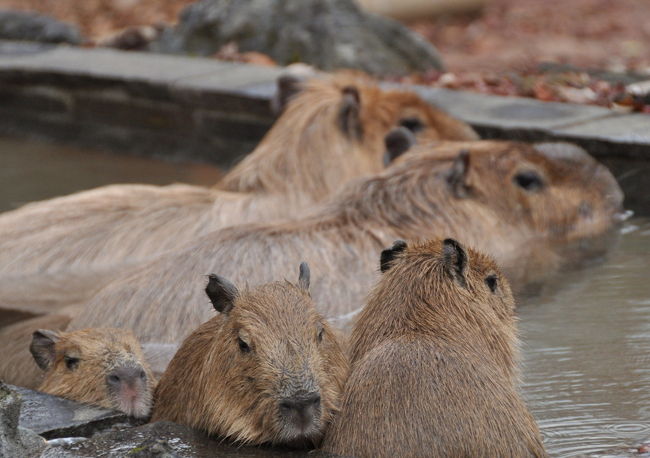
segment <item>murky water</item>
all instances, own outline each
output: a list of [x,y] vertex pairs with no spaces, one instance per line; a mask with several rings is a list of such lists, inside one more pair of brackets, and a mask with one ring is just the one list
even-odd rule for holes
[[[549,453],[553,456],[626,456],[635,445],[650,438],[650,217],[630,219],[622,229],[622,235],[603,262],[562,276],[546,285],[542,293],[535,297],[521,300],[519,309],[524,361],[524,394],[541,427]],[[177,181],[208,185],[216,182],[220,174],[217,169],[203,165],[171,164],[156,160],[127,157],[0,139],[0,211],[14,208],[22,203],[116,182],[140,182],[162,184]]]
[[593,456],[628,456],[627,449],[650,438],[650,218],[633,218],[624,225],[620,240],[612,249],[603,263],[564,275],[560,281],[546,285],[545,292],[538,297],[522,301],[519,311],[524,361],[524,394],[542,430],[549,453],[559,457],[587,454]]

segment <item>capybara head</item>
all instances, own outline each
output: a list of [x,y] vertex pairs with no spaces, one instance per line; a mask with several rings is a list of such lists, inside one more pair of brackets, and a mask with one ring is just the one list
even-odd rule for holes
[[70,332],[59,332],[47,330],[38,330],[34,332],[30,350],[38,366],[45,371],[44,379],[38,390],[80,402],[92,404],[111,409],[115,409],[137,418],[147,417],[151,411],[153,389],[155,384],[154,376],[145,360],[139,343],[130,331],[110,328],[93,328]]
[[219,184],[220,188],[232,191],[259,192],[286,191],[288,185],[317,198],[335,191],[344,183],[354,178],[379,172],[385,168],[384,138],[391,129],[401,126],[411,131],[418,141],[457,140],[474,140],[479,138],[468,125],[432,107],[415,93],[399,90],[383,90],[367,77],[346,72],[298,83],[287,77],[281,78],[278,90],[290,91],[290,95],[280,95],[279,99],[287,101],[282,114],[254,152],[242,160]]
[[[497,216],[499,221],[521,228],[527,227],[536,233],[555,240],[569,241],[600,234],[609,229],[621,217],[623,194],[615,179],[606,167],[600,164],[579,147],[564,143],[531,144],[499,141],[479,141],[414,146],[396,161],[395,175],[404,173],[399,167],[412,168],[411,175],[418,180],[429,181],[428,177],[419,174],[425,169],[423,162],[435,160],[427,151],[435,147],[435,158],[454,157],[453,162],[446,173],[447,188],[454,202],[454,212],[467,214],[486,222],[494,219],[480,214],[488,210]],[[423,182],[422,191],[426,190],[427,184]]]
[[347,363],[336,335],[316,310],[309,294],[309,269],[303,262],[297,286],[287,282],[268,283],[250,290],[240,291],[226,279],[216,275],[210,275],[206,291],[218,315],[202,325],[186,339],[170,363],[156,390],[153,420],[169,420],[188,425],[238,442],[255,444],[266,443],[296,446],[307,446],[318,443],[338,406],[339,400],[347,374]]

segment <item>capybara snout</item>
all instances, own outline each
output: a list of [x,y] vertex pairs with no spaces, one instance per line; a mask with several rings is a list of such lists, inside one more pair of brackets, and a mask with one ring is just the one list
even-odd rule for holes
[[148,379],[145,369],[142,365],[132,362],[119,365],[110,371],[106,377],[107,390],[112,398],[116,400],[119,410],[136,417],[147,416],[149,409],[142,405],[140,393],[146,390]]

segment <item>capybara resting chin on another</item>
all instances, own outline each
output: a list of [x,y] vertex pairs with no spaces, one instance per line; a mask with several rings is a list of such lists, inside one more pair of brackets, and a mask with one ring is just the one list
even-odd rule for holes
[[155,186],[138,184],[112,185],[28,205],[0,215],[0,274],[16,275],[106,266],[127,261],[136,261],[176,248],[208,231],[249,221],[263,221],[294,215],[300,210],[330,195],[354,178],[379,172],[385,168],[384,138],[391,129],[403,125],[411,129],[418,140],[470,140],[478,138],[470,127],[430,106],[416,94],[398,90],[383,90],[367,78],[343,74],[310,80],[291,98],[285,110],[255,150],[230,172],[215,189],[186,185]]
[[445,236],[459,238],[493,256],[513,277],[524,276],[530,269],[548,265],[556,269],[554,245],[596,234],[614,227],[615,216],[621,209],[622,194],[615,180],[608,171],[585,153],[563,156],[556,152],[548,156],[549,145],[533,145],[511,142],[486,141],[430,147],[428,152],[420,147],[406,153],[382,174],[357,181],[302,220],[274,224],[239,226],[208,234],[182,250],[162,256],[135,269],[124,272],[95,295],[70,324],[70,329],[106,325],[131,328],[143,342],[179,343],[192,329],[208,318],[200,292],[204,274],[218,270],[236,282],[253,286],[287,276],[295,265],[304,259],[313,266],[315,278],[310,292],[320,311],[329,319],[345,315],[360,308],[367,293],[377,279],[375,254],[398,237],[412,240]]
[[327,433],[323,446],[326,451],[355,457],[542,457],[545,452],[536,423],[520,397],[517,386],[517,341],[513,299],[508,283],[490,258],[471,249],[466,250],[454,239],[428,241],[409,247],[401,241],[382,253],[381,268],[383,274],[354,326],[351,338],[351,372],[344,393],[341,409]]
[[257,444],[279,444],[303,447],[317,445],[337,409],[348,370],[347,361],[335,334],[317,312],[309,295],[309,271],[306,264],[301,264],[298,286],[287,282],[276,282],[241,291],[224,278],[211,274],[206,292],[219,314],[200,326],[185,340],[164,373],[156,390],[152,421],[169,420],[242,443]]
[[80,402],[122,411],[131,416],[142,418],[149,416],[152,403],[152,392],[155,385],[154,376],[145,360],[139,344],[132,333],[121,329],[101,328],[95,328],[71,332],[59,332],[41,329],[34,331],[30,351],[36,363],[45,373],[38,390]]

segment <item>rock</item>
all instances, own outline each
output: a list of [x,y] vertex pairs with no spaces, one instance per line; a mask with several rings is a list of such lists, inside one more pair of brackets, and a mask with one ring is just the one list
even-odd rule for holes
[[11,389],[20,394],[23,402],[19,422],[20,426],[35,432],[48,439],[76,436],[83,436],[88,437],[96,432],[105,430],[117,424],[123,424],[132,422],[124,413],[87,405],[39,392],[20,387],[11,386]]
[[0,10],[0,39],[22,41],[30,41],[48,43],[66,43],[76,45],[81,44],[83,40],[79,31],[76,27],[59,21],[53,18],[43,15],[27,12],[7,10]]
[[58,446],[51,446],[41,457],[50,458],[75,456],[130,457],[145,458],[154,457],[159,458],[228,456],[235,457],[258,458],[276,458],[283,457],[294,458],[307,456],[314,458],[329,456],[318,452],[298,451],[261,447],[251,447],[231,445],[218,438],[213,438],[184,426],[169,422],[157,422],[138,427],[98,434],[86,441]]
[[41,451],[46,447],[46,441],[33,432],[19,426],[19,420],[22,402],[20,394],[10,389],[7,385],[0,383],[0,457],[27,457],[38,456]]
[[442,69],[443,65],[437,51],[421,37],[395,21],[364,12],[351,0],[202,0],[186,8],[181,14],[179,23],[175,28],[164,31],[159,38],[150,45],[150,49],[158,52],[199,55],[212,55],[228,43],[235,42],[241,52],[253,51],[267,54],[276,62],[285,65],[302,61],[327,71],[342,68],[353,68],[380,75],[396,75],[433,69]]

